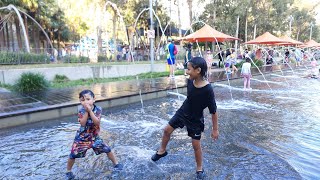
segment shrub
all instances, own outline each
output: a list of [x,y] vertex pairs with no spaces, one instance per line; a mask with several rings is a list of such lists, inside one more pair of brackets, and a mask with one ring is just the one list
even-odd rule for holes
[[87,57],[82,56],[78,57],[73,55],[69,56],[64,57],[64,63],[87,63],[89,62],[89,58]]
[[0,51],[0,64],[41,64],[50,63],[49,56],[48,56],[44,54],[26,53],[24,52],[14,52]]
[[46,90],[49,86],[49,82],[45,79],[44,75],[43,75],[39,73],[35,73],[27,72],[28,73],[23,73],[14,86],[14,90],[18,92],[25,93],[35,91],[39,91]]
[[97,60],[98,58],[98,62],[107,62],[107,56],[98,55]]
[[[264,63],[262,60],[255,59],[254,62],[256,65],[256,66],[261,67],[265,64]],[[252,65],[254,66],[253,63]]]
[[[254,67],[259,66],[257,67],[261,67],[265,64],[264,63],[262,60],[257,59],[253,59],[253,62],[251,60],[251,66]],[[235,65],[237,68],[241,68],[243,64],[245,61],[246,60],[242,60],[242,61],[238,63]],[[254,62],[254,64],[252,63]]]
[[64,75],[60,75],[56,74],[53,81],[56,83],[67,82],[71,80],[66,76]]

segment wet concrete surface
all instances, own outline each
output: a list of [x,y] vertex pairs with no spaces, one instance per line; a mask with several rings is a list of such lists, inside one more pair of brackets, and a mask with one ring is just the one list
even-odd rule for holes
[[[136,95],[140,93],[145,93],[173,89],[186,86],[186,82],[187,76],[176,76],[174,80],[167,77],[159,78],[154,78],[139,80],[141,79],[132,80],[94,84],[87,86],[79,86],[70,88],[50,89],[44,92],[34,92],[27,94],[19,94],[2,89],[0,89],[0,118],[13,115],[17,113],[23,113],[36,111],[51,107],[62,107],[71,104],[79,103],[78,94],[79,92],[85,89],[90,89],[96,94],[96,101],[100,101],[115,98]],[[210,82],[216,82],[240,78],[240,70],[233,73],[227,73],[222,69],[212,69],[209,78],[208,78]],[[252,75],[261,75],[258,69],[252,67]],[[266,71],[266,68],[262,68],[261,73],[270,73],[270,71]],[[280,72],[278,67],[274,66],[273,69],[274,72]],[[292,69],[286,68],[288,72]],[[284,71],[284,66],[280,70]]]

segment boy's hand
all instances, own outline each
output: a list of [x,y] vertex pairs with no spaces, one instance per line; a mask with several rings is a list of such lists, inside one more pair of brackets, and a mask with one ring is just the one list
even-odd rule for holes
[[89,104],[85,104],[83,105],[86,111],[89,112],[91,111],[91,106]]
[[218,140],[219,132],[218,130],[212,130],[211,136],[213,139],[214,140]]

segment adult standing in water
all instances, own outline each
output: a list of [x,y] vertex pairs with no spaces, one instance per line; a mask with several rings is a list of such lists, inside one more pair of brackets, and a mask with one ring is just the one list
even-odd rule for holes
[[168,43],[165,48],[165,50],[167,53],[167,63],[169,67],[170,73],[169,77],[172,78],[174,78],[175,64],[175,59],[174,50],[175,46],[173,41],[172,38],[169,37],[168,39]]
[[191,43],[188,43],[186,49],[186,54],[184,60],[184,75],[187,76],[187,65],[188,61],[190,61],[192,57],[192,51],[191,53],[192,45]]

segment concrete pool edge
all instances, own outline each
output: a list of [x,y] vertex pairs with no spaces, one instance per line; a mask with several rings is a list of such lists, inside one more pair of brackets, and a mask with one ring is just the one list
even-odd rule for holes
[[[13,127],[27,124],[54,119],[75,115],[77,114],[77,110],[79,103],[64,103],[64,104],[49,106],[50,107],[38,108],[33,110],[23,111],[16,113],[8,114],[0,117],[0,129]],[[104,109],[135,103],[140,102],[142,97],[143,101],[155,99],[168,96],[168,92],[175,91],[177,89],[162,89],[164,90],[159,90],[145,93],[141,94],[141,99],[139,94],[128,95],[114,98],[110,98],[100,99],[96,101],[96,104]],[[186,93],[186,87],[178,87],[179,93]]]

